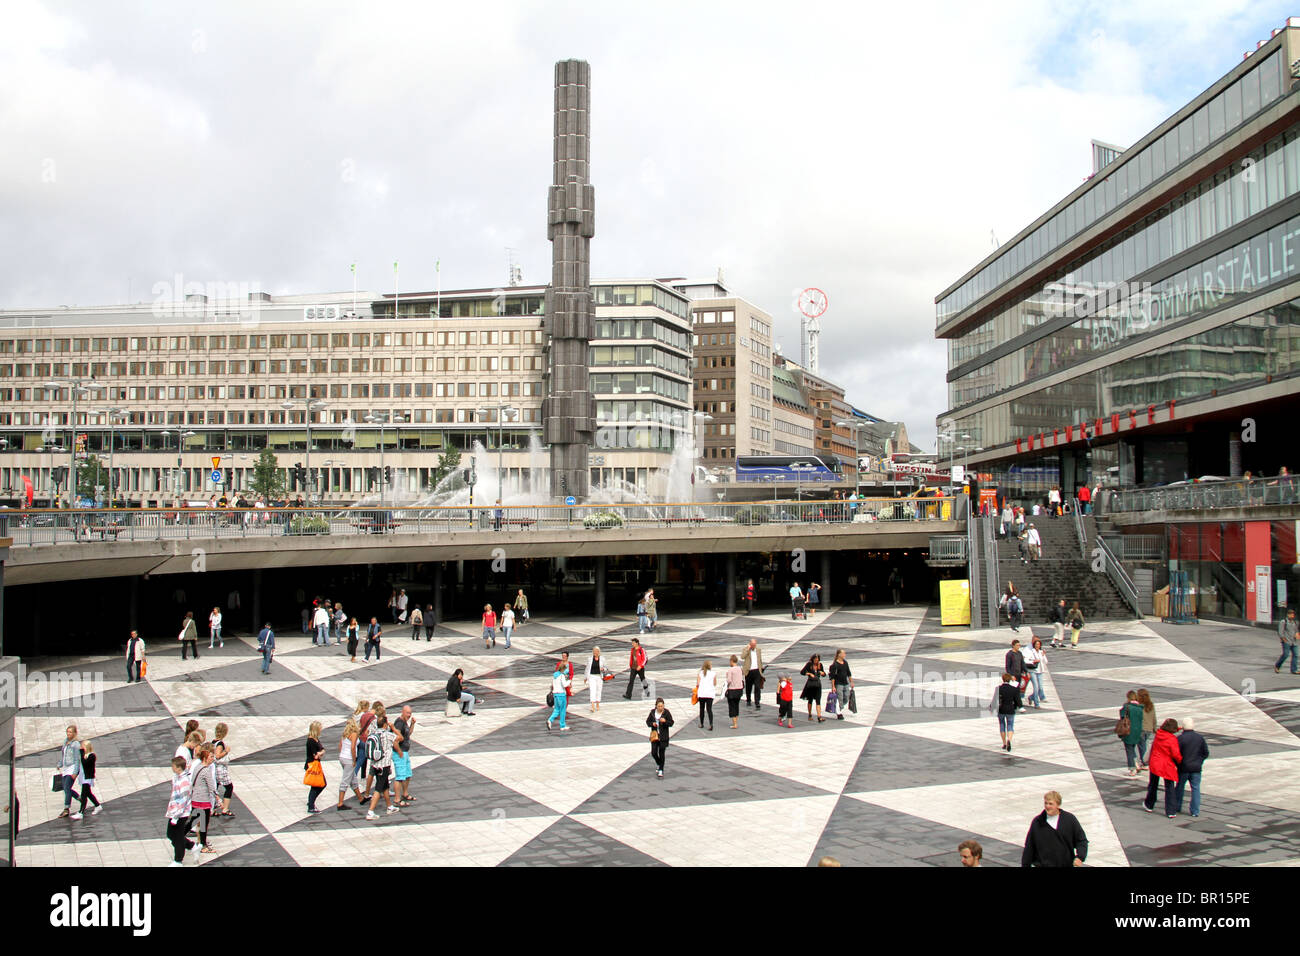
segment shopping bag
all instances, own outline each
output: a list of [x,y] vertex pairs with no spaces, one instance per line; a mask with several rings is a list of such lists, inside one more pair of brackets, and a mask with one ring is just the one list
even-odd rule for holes
[[826,701],[825,712],[829,714],[837,713],[838,700],[838,696],[835,691],[831,691],[828,695]]
[[850,711],[855,714],[858,712],[855,689],[850,688],[850,695],[848,701],[848,706]]

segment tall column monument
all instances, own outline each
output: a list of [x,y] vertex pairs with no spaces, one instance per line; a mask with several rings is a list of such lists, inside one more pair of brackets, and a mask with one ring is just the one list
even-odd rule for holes
[[590,240],[594,233],[594,191],[589,182],[589,63],[578,60],[564,60],[555,65],[553,184],[548,197],[548,237],[552,243],[552,277],[545,296],[545,320],[549,341],[548,365],[549,387],[542,404],[543,440],[550,445],[551,496],[563,498],[571,495],[583,500],[589,493],[588,455],[595,428],[595,406],[589,383],[589,344],[594,332],[594,305],[590,285]]

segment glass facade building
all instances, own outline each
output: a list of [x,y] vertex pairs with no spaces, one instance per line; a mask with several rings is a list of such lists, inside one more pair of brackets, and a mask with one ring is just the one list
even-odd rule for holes
[[1264,428],[1290,429],[1300,391],[1300,91],[1288,65],[1300,56],[1300,29],[1287,25],[1211,87],[1112,161],[936,298],[937,336],[948,343],[948,410],[939,417],[940,431],[971,436],[970,445],[983,448],[968,461],[1014,494],[1033,499],[1058,483],[1069,493],[1085,482],[1140,484],[1211,474],[1275,473],[1281,465],[1295,466],[1286,443],[1242,440],[1244,417]]

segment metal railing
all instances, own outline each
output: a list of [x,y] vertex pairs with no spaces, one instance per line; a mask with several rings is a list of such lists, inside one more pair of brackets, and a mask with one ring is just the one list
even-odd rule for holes
[[978,517],[972,515],[967,517],[965,542],[968,565],[968,587],[971,615],[970,619],[973,626],[978,626],[982,616],[982,598],[979,585],[982,571],[980,564],[978,529],[980,523]]
[[1181,482],[1154,488],[1139,488],[1102,492],[1102,496],[1109,499],[1106,503],[1106,513],[1110,514],[1152,511],[1201,510],[1292,505],[1300,503],[1300,476],[1284,475],[1268,478]]
[[959,565],[967,563],[967,539],[959,535],[936,535],[929,538],[929,556],[931,564],[940,564]]
[[1000,563],[998,559],[997,542],[994,532],[994,518],[981,522],[983,530],[983,542],[986,558],[985,565],[987,569],[985,575],[987,603],[987,627],[994,628],[998,626],[998,609],[1001,592],[1000,575]]
[[908,499],[883,498],[854,501],[690,503],[597,505],[459,506],[247,508],[0,510],[0,537],[11,536],[15,547],[119,541],[373,534],[424,535],[469,531],[525,532],[540,531],[582,531],[598,533],[614,529],[785,525],[802,526],[894,524],[952,520],[953,499]]
[[1096,543],[1102,554],[1104,570],[1122,597],[1137,617],[1141,616],[1138,593],[1136,586],[1123,565],[1122,561],[1103,535],[1097,534]]
[[1088,557],[1086,535],[1079,507],[1075,507],[1071,509],[1074,528],[1078,542],[1081,558],[1086,560]]
[[1161,535],[1144,535],[1126,534],[1113,539],[1112,547],[1118,556],[1125,562],[1140,561],[1163,561],[1165,557],[1165,538]]

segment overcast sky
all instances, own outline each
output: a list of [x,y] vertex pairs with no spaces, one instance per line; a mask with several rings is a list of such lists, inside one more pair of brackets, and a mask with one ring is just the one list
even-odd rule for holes
[[1132,3],[1000,2],[996,4],[690,3],[254,3],[188,4],[7,1],[0,39],[0,308],[146,301],[159,281],[249,282],[275,294],[350,290],[353,260],[363,289],[388,293],[398,259],[403,291],[434,288],[434,260],[441,260],[443,289],[505,284],[508,247],[515,249],[526,284],[547,282],[546,191],[551,175],[553,63],[562,58],[586,58],[592,67],[592,174],[597,204],[592,275],[712,277],[720,266],[730,287],[772,314],[785,353],[799,355],[794,294],[815,285],[830,296],[822,333],[822,372],[847,386],[849,401],[874,414],[906,422],[914,442],[933,449],[936,416],[946,408],[944,348],[933,338],[935,296],[991,250],[991,234],[1005,242],[1089,174],[1091,138],[1128,146],[1225,73],[1292,13],[1279,4],[1223,0],[1149,0]]

